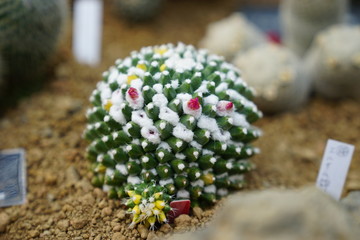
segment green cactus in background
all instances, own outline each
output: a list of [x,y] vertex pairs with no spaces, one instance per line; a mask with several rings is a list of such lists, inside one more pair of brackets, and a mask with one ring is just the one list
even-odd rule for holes
[[[116,61],[116,65],[103,74],[103,81],[99,82],[89,99],[94,106],[86,112],[89,123],[84,133],[84,137],[91,142],[87,150],[88,157],[91,161],[94,174],[93,184],[106,190],[111,198],[125,198],[128,192],[128,185],[143,188],[141,184],[155,183],[163,188],[163,192],[175,199],[190,199],[193,206],[205,207],[228,194],[229,190],[236,190],[242,188],[244,183],[243,174],[252,169],[252,164],[247,160],[259,151],[249,143],[260,136],[261,131],[250,125],[263,115],[251,101],[252,91],[242,79],[237,68],[215,55],[210,55],[204,50],[197,51],[193,46],[179,43],[176,47],[171,44],[144,48],[137,52],[132,52],[130,57]],[[170,199],[164,199],[167,203]]]
[[114,0],[116,8],[122,16],[130,20],[135,21],[141,21],[149,19],[153,17],[160,11],[162,6],[164,2],[164,0]]
[[46,62],[53,53],[57,45],[64,22],[66,14],[66,0],[0,0],[0,51],[4,61],[7,76],[13,80],[17,80],[21,81],[25,78],[30,78],[36,76],[43,70]]

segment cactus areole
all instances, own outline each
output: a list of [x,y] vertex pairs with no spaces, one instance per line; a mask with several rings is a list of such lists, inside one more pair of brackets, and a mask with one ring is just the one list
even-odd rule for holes
[[167,222],[166,213],[170,210],[169,201],[190,198],[192,206],[204,207],[214,203],[220,198],[225,196],[232,190],[237,190],[243,187],[245,173],[252,169],[252,164],[247,160],[259,151],[250,143],[261,135],[261,131],[250,124],[263,115],[251,101],[252,91],[242,79],[239,70],[218,56],[209,54],[204,50],[197,51],[193,46],[180,43],[175,46],[171,44],[143,48],[138,52],[132,52],[130,57],[120,60],[103,74],[103,80],[98,83],[90,98],[93,106],[87,111],[88,124],[84,134],[85,138],[91,142],[87,149],[88,158],[92,163],[92,169],[94,173],[93,184],[108,192],[110,198],[130,198],[125,202],[133,216],[133,225],[142,222],[153,228],[155,222]]

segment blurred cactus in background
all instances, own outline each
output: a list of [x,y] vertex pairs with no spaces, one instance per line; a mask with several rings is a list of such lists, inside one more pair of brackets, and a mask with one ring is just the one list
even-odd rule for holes
[[4,68],[6,72],[6,76],[13,81],[21,82],[24,78],[28,79],[36,76],[45,68],[47,60],[53,54],[56,47],[64,24],[66,13],[66,0],[0,0],[0,50],[4,63]]
[[288,49],[279,45],[269,44],[271,43],[250,49],[249,51],[243,54],[239,54],[234,60],[233,64],[241,69],[243,75],[249,85],[255,89],[256,93],[256,97],[254,100],[261,110],[268,113],[272,113],[295,109],[302,105],[307,99],[311,86],[310,82],[303,78],[302,74],[300,61],[294,53]]
[[281,21],[283,32],[283,36],[284,44],[298,55],[303,56],[308,48],[310,47],[311,43],[318,32],[334,24],[345,22],[346,13],[348,4],[348,0],[282,0],[280,8],[281,10]]
[[147,20],[155,16],[161,9],[164,3],[164,0],[114,0],[116,8],[120,14],[122,16],[128,19],[128,20],[137,21],[142,21]]
[[307,77],[314,82],[316,91],[327,97],[335,98],[346,97],[352,97],[360,100],[360,27],[356,26],[336,25],[322,32],[318,35],[306,57],[305,62],[305,73]]
[[[193,46],[181,44],[174,46],[169,44],[159,46],[142,48],[139,52],[132,52],[130,57],[120,60],[103,75],[103,81],[99,82],[90,99],[94,106],[88,110],[87,117],[89,122],[84,137],[91,142],[87,150],[94,174],[93,184],[106,190],[111,198],[123,198],[129,195],[131,199],[127,203],[134,215],[133,223],[155,215],[160,222],[164,222],[158,207],[154,208],[147,199],[153,195],[141,195],[140,189],[154,188],[154,193],[171,195],[175,199],[191,199],[193,206],[206,207],[233,190],[241,189],[244,184],[244,174],[253,168],[248,159],[259,151],[250,143],[261,135],[261,131],[250,124],[263,116],[250,99],[252,95],[252,91],[241,78],[239,70],[216,55],[210,55],[204,50],[197,51]],[[164,202],[163,207],[167,206],[168,198],[160,200]],[[144,200],[144,206],[135,207],[140,203]],[[135,190],[135,196],[129,189]],[[143,183],[149,184],[147,188]],[[154,222],[150,219],[149,224]]]
[[209,24],[205,35],[203,39],[199,42],[199,46],[207,49],[212,53],[222,56],[224,56],[226,60],[231,61],[236,53],[245,51],[252,47],[262,44],[266,42],[266,38],[264,34],[253,24],[246,19],[242,14],[238,13],[234,13],[228,17],[218,21]]

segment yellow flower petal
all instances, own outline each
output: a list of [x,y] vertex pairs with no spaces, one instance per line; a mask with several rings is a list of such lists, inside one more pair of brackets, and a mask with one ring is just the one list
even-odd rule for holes
[[146,71],[147,69],[146,65],[144,64],[137,64],[136,68],[143,69],[141,70]]
[[166,65],[164,64],[163,63],[160,67],[160,71],[165,71],[166,69]]
[[132,81],[138,78],[138,76],[134,75],[129,75],[127,78],[127,84],[129,84],[130,85]]
[[165,202],[161,200],[157,200],[155,203],[156,208],[160,209],[160,210],[164,208],[165,206]]
[[111,107],[112,107],[113,104],[111,100],[107,100],[106,104],[104,105],[104,109],[109,112]]

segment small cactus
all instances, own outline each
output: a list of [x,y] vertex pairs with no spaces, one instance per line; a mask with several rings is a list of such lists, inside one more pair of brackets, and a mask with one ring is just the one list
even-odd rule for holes
[[346,13],[348,2],[347,0],[282,0],[280,8],[281,10],[281,21],[283,33],[284,44],[298,55],[303,57],[317,33],[334,24],[345,22]]
[[135,21],[143,21],[149,19],[153,17],[160,11],[163,4],[164,4],[164,0],[114,0],[116,8],[122,16],[130,20]]
[[207,49],[211,52],[220,56],[224,56],[226,60],[231,61],[237,52],[243,52],[247,50],[252,47],[259,45],[266,42],[266,38],[257,27],[247,20],[242,14],[238,13],[234,13],[228,17],[216,22],[210,24],[207,28],[206,34],[204,38],[199,42],[199,46]]
[[133,215],[132,222],[130,226],[131,228],[139,223],[143,223],[151,229],[154,230],[156,222],[161,223],[165,223],[168,221],[166,215],[171,209],[168,203],[171,199],[170,195],[166,194],[166,189],[158,185],[153,181],[149,184],[145,183],[134,185],[129,185],[126,191],[129,198],[126,202],[126,206],[129,207],[128,212]]
[[272,113],[294,109],[302,105],[307,99],[311,84],[303,78],[299,59],[291,51],[284,47],[270,43],[257,47],[256,47],[243,54],[240,54],[234,59],[233,64],[241,69],[244,77],[249,85],[255,89],[256,93],[256,97],[254,100],[261,110],[265,112]]
[[[129,193],[129,185],[147,202],[152,202],[147,198],[160,191],[176,199],[190,199],[193,206],[204,206],[215,203],[217,199],[227,195],[230,190],[241,189],[244,183],[243,174],[252,169],[252,164],[247,160],[259,151],[249,143],[260,136],[261,131],[250,124],[263,115],[251,101],[252,91],[244,82],[236,68],[215,55],[210,55],[204,50],[197,51],[193,46],[181,44],[175,46],[171,44],[143,48],[138,52],[132,52],[130,57],[116,61],[116,65],[103,74],[103,81],[99,82],[90,99],[93,105],[86,114],[89,122],[83,136],[91,142],[87,150],[88,156],[92,163],[92,169],[94,173],[93,184],[106,190],[111,198],[125,198]],[[136,216],[133,222],[145,221],[152,225],[154,218],[146,220],[139,205],[140,212],[136,209]],[[149,189],[150,195],[140,194],[140,189]],[[164,198],[166,206],[171,199]],[[161,222],[165,219],[157,217]]]
[[360,99],[360,27],[356,26],[336,25],[320,33],[316,38],[310,50],[305,59],[305,74],[314,84],[317,92],[327,97],[331,98],[350,97]]
[[58,42],[60,33],[62,29],[65,18],[66,8],[66,0],[2,0],[0,3],[0,51],[5,65],[7,75],[16,80],[25,77],[31,78],[44,68],[44,64],[53,53]]

